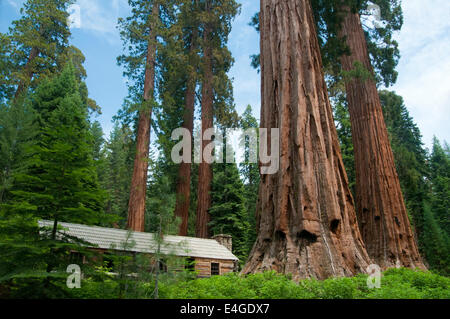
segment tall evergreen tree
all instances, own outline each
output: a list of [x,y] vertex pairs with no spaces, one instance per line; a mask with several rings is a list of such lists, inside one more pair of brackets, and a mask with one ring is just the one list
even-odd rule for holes
[[137,231],[143,232],[145,228],[145,208],[147,184],[152,110],[155,99],[155,69],[157,45],[157,38],[160,28],[160,1],[129,0],[129,4],[132,9],[132,15],[125,19],[118,19],[121,30],[121,36],[129,54],[118,57],[118,63],[125,66],[124,74],[132,81],[130,91],[134,100],[138,102],[139,108],[138,114],[136,151],[133,176],[131,181],[127,228]]
[[[233,115],[232,90],[231,82],[226,73],[227,73],[233,62],[232,56],[226,46],[228,40],[228,36],[231,31],[231,21],[238,12],[239,6],[234,0],[221,0],[219,1],[207,0],[201,3],[201,8],[202,12],[201,16],[202,32],[200,46],[202,51],[201,70],[201,115],[202,119],[201,130],[201,136],[204,136],[204,132],[208,129],[213,128],[214,118],[222,125],[230,121]],[[200,148],[200,158],[197,201],[196,228],[196,236],[202,238],[208,238],[210,234],[208,227],[210,219],[208,211],[211,204],[210,190],[213,177],[211,165],[204,160],[204,149],[211,142],[203,139]]]
[[[179,66],[178,70],[182,70],[184,74],[185,84],[183,119],[182,127],[188,130],[190,134],[192,144],[193,138],[194,119],[196,96],[196,91],[198,80],[197,76],[199,60],[198,52],[199,50],[199,7],[198,2],[196,0],[185,2],[182,8],[182,12],[180,21],[183,27],[183,37],[185,44],[183,45],[184,59],[182,59],[186,67]],[[181,218],[179,235],[184,236],[188,235],[188,229],[189,209],[191,201],[191,162],[186,163],[183,161],[179,166],[176,189],[177,199],[175,209],[175,215]]]
[[[258,158],[257,147],[255,150],[255,145],[252,145],[248,136],[241,142],[241,146],[244,146],[244,162],[240,164],[240,173],[243,179],[244,185],[244,195],[246,215],[246,219],[249,226],[246,245],[247,253],[249,253],[256,239],[257,234],[256,219],[256,206],[258,198],[258,190],[260,182],[259,165],[250,161],[251,158]],[[244,130],[253,129],[259,129],[259,124],[257,120],[252,114],[252,109],[250,105],[248,105],[241,117],[240,124],[240,128]],[[256,152],[255,154],[251,154],[251,152]]]
[[36,114],[29,103],[19,103],[11,102],[9,106],[0,106],[0,204],[7,200],[11,195],[9,192],[14,184],[14,179],[19,173],[23,173],[27,171],[27,167],[24,163],[31,144],[34,140],[37,134],[37,128],[35,124]]
[[[1,230],[0,250],[2,265],[1,281],[18,277],[46,278],[43,282],[44,288],[51,287],[51,277],[58,275],[50,272],[59,267],[67,254],[74,248],[69,239],[58,232],[58,222],[62,221],[94,224],[105,218],[102,214],[103,202],[103,194],[99,188],[93,158],[92,136],[90,135],[87,108],[83,106],[73,66],[69,63],[60,75],[51,80],[45,80],[40,84],[31,98],[31,104],[37,115],[36,122],[38,133],[29,148],[23,161],[27,169],[14,172],[14,182],[7,201],[0,208],[0,224]],[[53,226],[49,230],[38,228],[37,219],[45,219],[53,221]]]
[[262,0],[260,17],[262,94],[261,128],[280,128],[280,158],[279,169],[275,174],[261,176],[257,214],[258,237],[243,272],[247,273],[272,269],[279,272],[292,274],[295,279],[307,277],[324,278],[331,276],[348,276],[365,271],[370,262],[358,228],[353,202],[341,156],[337,134],[327,93],[312,9],[309,1],[278,1]]
[[59,55],[64,53],[67,48],[70,31],[67,21],[69,16],[67,10],[74,0],[27,0],[21,9],[21,18],[13,22],[8,34],[11,50],[8,54],[14,68],[7,73],[6,81],[15,86],[15,91],[14,96],[16,98],[27,90],[29,86],[35,87],[39,83],[40,79],[61,70],[62,66],[58,64],[58,59]]
[[345,83],[348,106],[352,128],[352,133],[355,158],[356,186],[356,204],[360,229],[370,256],[383,268],[394,267],[399,264],[406,267],[415,267],[424,268],[411,227],[403,197],[384,119],[371,63],[365,35],[357,8],[343,4],[338,9],[343,13],[343,20],[338,36],[344,38],[350,52],[341,56],[342,69],[348,76]]
[[116,123],[105,146],[105,160],[106,164],[105,173],[102,179],[99,175],[102,188],[106,190],[108,196],[105,209],[106,213],[111,216],[116,216],[115,221],[115,226],[122,228],[126,228],[127,218],[128,213],[129,191],[133,168],[135,149],[135,144],[134,135],[131,129],[126,125],[120,125]]
[[432,207],[439,224],[449,237],[450,235],[450,161],[450,150],[447,143],[445,143],[443,148],[436,136],[433,140],[433,146],[430,158],[430,162],[432,190]]

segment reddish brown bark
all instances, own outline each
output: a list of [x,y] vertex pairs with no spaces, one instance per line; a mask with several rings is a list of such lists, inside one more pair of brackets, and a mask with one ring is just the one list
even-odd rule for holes
[[153,98],[155,81],[155,67],[156,45],[156,35],[154,31],[155,22],[159,19],[159,5],[155,3],[152,10],[151,29],[147,51],[143,98],[144,104],[139,114],[136,153],[135,157],[133,174],[131,183],[127,227],[132,230],[142,232],[145,230],[145,207],[148,171],[148,165],[150,142],[151,116],[152,112],[150,104]]
[[[380,100],[375,81],[370,78],[354,78],[346,81],[346,88],[348,105],[351,121],[354,149],[356,177],[356,200],[357,214],[360,228],[369,256],[384,269],[398,265],[406,267],[415,267],[424,268],[413,234],[404,202],[385,123]],[[373,75],[373,69],[370,62],[367,45],[359,15],[351,12],[348,8],[344,8],[344,18],[341,33],[350,49],[352,55],[344,55],[341,59],[343,70],[348,71],[354,69],[355,61],[360,63]]]
[[[178,234],[181,236],[187,236],[188,232],[188,223],[190,200],[191,167],[191,163],[182,162],[179,167],[177,188],[176,189],[177,198],[175,210],[175,216],[178,216],[181,220]],[[186,128],[190,132],[190,136],[193,136],[194,117],[195,97],[196,80],[195,71],[193,70],[188,75],[187,86],[185,96],[185,110],[183,124],[183,128]],[[195,54],[197,33],[195,29],[192,37],[190,49],[190,55]]]
[[28,87],[34,75],[34,71],[32,65],[32,64],[35,59],[39,54],[39,50],[35,47],[33,47],[30,52],[29,57],[26,64],[24,68],[24,71],[26,79],[21,79],[19,83],[14,96],[14,100],[16,100]]
[[[211,142],[202,140],[200,152],[201,163],[199,165],[198,190],[196,225],[196,237],[203,238],[209,238],[209,231],[208,226],[210,219],[209,212],[208,212],[211,205],[211,196],[210,196],[212,177],[212,169],[210,164],[205,162],[203,158],[203,151],[206,145]],[[209,40],[211,30],[209,26],[206,25],[203,36],[204,44],[204,56],[202,92],[202,99],[201,103],[202,107],[202,126],[201,133],[203,137],[205,130],[213,127],[213,84],[212,61],[212,51],[211,44]]]
[[258,237],[243,272],[248,273],[270,270],[293,275],[294,279],[310,277],[321,279],[333,276],[349,276],[365,271],[370,262],[359,232],[354,206],[341,156],[338,140],[323,74],[321,57],[311,7],[308,0],[261,0],[260,28],[261,32],[261,64],[262,88],[261,128],[280,128],[280,169],[275,175],[261,175],[257,215]]

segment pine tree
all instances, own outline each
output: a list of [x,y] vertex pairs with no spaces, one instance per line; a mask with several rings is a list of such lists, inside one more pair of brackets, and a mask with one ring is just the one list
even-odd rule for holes
[[[183,122],[182,127],[189,131],[191,137],[193,136],[195,105],[196,100],[197,74],[199,66],[198,63],[199,58],[198,54],[199,48],[199,16],[198,18],[199,9],[198,2],[195,0],[185,2],[182,8],[182,13],[180,21],[183,27],[184,33],[183,39],[186,39],[183,52],[185,58],[180,60],[185,66],[178,65],[177,71],[183,71],[182,79],[185,83],[184,99]],[[176,189],[177,199],[175,210],[175,215],[181,218],[179,235],[186,236],[188,232],[189,209],[191,201],[191,163],[186,163],[183,161],[179,166]]]
[[32,99],[32,106],[39,115],[37,121],[39,137],[31,148],[29,155],[29,171],[22,175],[17,176],[18,181],[17,190],[13,192],[17,198],[36,206],[38,216],[45,219],[77,222],[82,222],[90,224],[98,222],[98,215],[102,209],[102,196],[98,186],[96,170],[94,166],[92,135],[90,135],[87,109],[82,104],[78,89],[78,84],[74,74],[74,67],[69,63],[59,77],[43,82]]

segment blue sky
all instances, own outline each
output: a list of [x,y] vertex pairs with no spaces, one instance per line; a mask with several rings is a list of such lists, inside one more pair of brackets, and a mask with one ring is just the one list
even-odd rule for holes
[[[398,67],[399,77],[397,84],[391,88],[403,97],[406,105],[422,133],[424,143],[430,147],[433,135],[450,142],[450,130],[448,122],[450,117],[450,0],[403,0],[403,6],[405,22],[402,31],[395,37],[399,41],[402,57]],[[116,26],[117,18],[129,15],[127,0],[77,0],[80,10],[81,17],[79,26],[72,28],[72,44],[80,48],[86,57],[87,82],[91,97],[102,107],[103,114],[98,118],[107,134],[112,126],[111,120],[120,108],[127,91],[121,68],[116,63],[116,57],[121,54],[122,46]],[[229,75],[234,79],[234,95],[237,108],[241,114],[247,104],[253,105],[255,117],[259,117],[260,99],[260,78],[256,71],[251,68],[249,56],[259,51],[259,37],[256,31],[248,25],[252,15],[259,10],[259,0],[238,0],[241,4],[241,14],[234,20],[232,32],[229,39],[229,47],[235,59],[235,63]],[[23,0],[0,0],[0,32],[6,32],[12,20],[17,19]]]

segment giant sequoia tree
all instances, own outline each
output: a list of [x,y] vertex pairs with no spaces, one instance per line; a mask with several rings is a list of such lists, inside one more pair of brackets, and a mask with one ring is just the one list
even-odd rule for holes
[[125,74],[134,82],[132,88],[132,94],[136,95],[141,94],[137,128],[137,133],[136,152],[132,179],[131,183],[128,213],[128,228],[137,231],[143,232],[145,227],[145,207],[147,184],[149,151],[150,147],[150,136],[152,109],[154,101],[155,75],[156,49],[157,45],[156,42],[160,17],[159,9],[159,1],[137,1],[129,0],[129,3],[132,8],[132,15],[126,19],[118,21],[121,27],[121,35],[125,44],[129,45],[129,56],[124,55],[118,58],[118,63],[126,66]]
[[[219,123],[223,125],[228,125],[238,120],[232,120],[236,116],[232,99],[232,87],[231,82],[226,73],[228,72],[233,62],[231,55],[226,46],[229,34],[231,30],[231,21],[237,13],[239,6],[234,0],[221,0],[219,1],[207,0],[202,3],[202,34],[201,49],[202,53],[201,70],[202,75],[201,104],[202,120],[201,135],[204,136],[205,131],[213,127],[214,119]],[[213,178],[211,164],[203,158],[203,153],[205,148],[211,141],[201,139],[200,156],[201,162],[199,166],[198,181],[197,207],[196,226],[196,236],[202,238],[209,238],[209,233],[208,224],[210,220],[208,211],[211,205],[211,195],[210,195],[212,179]]]
[[[201,121],[201,136],[204,136],[205,131],[213,127],[213,101],[214,97],[213,86],[212,45],[211,41],[212,33],[212,24],[208,18],[204,23],[202,48],[203,54],[203,76],[202,80]],[[197,204],[196,227],[196,236],[202,238],[209,238],[208,224],[210,220],[208,211],[211,205],[211,195],[210,195],[212,179],[212,170],[211,165],[203,157],[203,153],[205,148],[210,142],[202,139],[200,150],[200,156],[201,162],[199,166],[198,200]],[[206,0],[204,5],[207,18],[211,15],[211,4],[209,0]]]
[[[197,86],[198,56],[197,54],[199,42],[198,37],[199,32],[198,13],[198,5],[196,0],[186,3],[182,8],[182,21],[185,32],[187,53],[185,62],[187,62],[186,79],[186,86],[184,100],[185,108],[183,114],[183,127],[189,131],[191,137],[193,136],[196,86]],[[182,161],[179,167],[176,191],[177,195],[175,211],[175,215],[181,218],[179,230],[179,235],[184,236],[188,235],[188,223],[190,200],[191,176],[191,163]]]
[[412,230],[403,198],[383,114],[367,46],[364,31],[357,11],[347,6],[340,7],[344,15],[340,32],[340,36],[344,38],[351,53],[342,55],[341,60],[343,70],[348,76],[345,83],[348,106],[351,121],[355,160],[356,184],[356,204],[359,224],[369,255],[383,268],[391,267],[399,264],[408,267],[424,267],[422,263]]
[[324,278],[332,276],[346,276],[365,271],[369,261],[357,224],[354,206],[342,160],[323,73],[319,46],[315,29],[313,14],[309,1],[279,0],[261,0],[260,26],[261,34],[261,59],[262,89],[261,128],[280,128],[280,167],[278,173],[271,175],[262,175],[257,210],[258,237],[244,269],[245,273],[273,269],[279,272],[293,274],[295,279],[307,277]]

